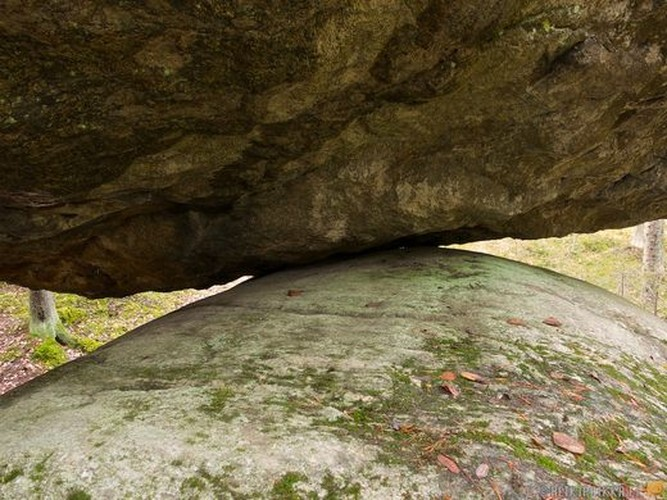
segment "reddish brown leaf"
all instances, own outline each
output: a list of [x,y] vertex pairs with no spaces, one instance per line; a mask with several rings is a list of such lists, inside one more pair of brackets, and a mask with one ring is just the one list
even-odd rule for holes
[[455,373],[451,371],[445,371],[440,375],[440,379],[444,380],[445,381],[452,381],[456,379],[456,373]]
[[299,296],[303,294],[303,290],[294,289],[289,289],[286,296],[293,297]]
[[486,382],[485,378],[480,375],[477,374],[472,372],[460,372],[459,375],[463,378],[467,380],[479,383],[486,383]]
[[452,396],[453,398],[457,398],[460,394],[460,390],[453,384],[447,383],[443,383],[441,387],[446,392]]
[[557,446],[561,448],[574,454],[583,454],[585,451],[585,447],[584,443],[566,434],[559,432],[553,432],[552,437],[553,443]]
[[576,392],[570,391],[564,391],[565,394],[571,399],[576,402],[580,402],[584,400],[584,396]]
[[573,386],[572,387],[574,391],[579,392],[587,392],[592,390],[591,388],[584,384],[577,382],[573,382]]
[[487,476],[489,472],[489,465],[486,463],[481,463],[477,468],[475,472],[476,477],[481,479],[487,477]]
[[520,318],[516,318],[512,317],[514,318],[509,318],[505,321],[509,324],[513,326],[527,326],[525,321]]
[[400,432],[404,433],[405,434],[410,434],[416,432],[417,430],[416,426],[413,424],[405,424],[400,426]]
[[535,436],[531,436],[531,440],[536,446],[540,448],[544,448],[544,445],[543,441],[539,438]]
[[516,399],[520,401],[522,403],[527,406],[531,406],[532,405],[532,401],[525,396],[521,395],[522,394],[517,394],[516,397]]
[[449,457],[445,455],[439,454],[437,457],[438,462],[445,467],[451,472],[455,474],[460,474],[460,469],[454,460]]
[[550,377],[556,380],[569,380],[569,377],[563,373],[558,371],[554,371],[550,373]]
[[562,322],[556,318],[552,316],[549,316],[543,320],[543,323],[547,325],[555,327],[559,327],[562,326]]

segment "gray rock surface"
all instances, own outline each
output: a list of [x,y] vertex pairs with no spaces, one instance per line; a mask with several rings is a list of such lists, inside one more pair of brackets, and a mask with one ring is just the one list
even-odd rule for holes
[[[0,398],[0,498],[87,498],[218,498],[436,499],[533,498],[617,494],[623,486],[638,492],[665,479],[667,432],[665,427],[666,393],[667,325],[616,296],[582,282],[536,268],[480,254],[436,249],[419,249],[380,253],[342,262],[273,274],[194,304],[137,329],[91,355],[64,366]],[[577,456],[552,444],[553,432],[561,432],[580,440],[587,449]],[[442,373],[457,373],[449,391],[442,389]],[[444,455],[459,465],[458,475],[445,467]],[[481,464],[489,465],[488,477],[478,478],[475,472]],[[483,377],[482,383],[462,378],[463,371]]]
[[397,242],[428,243],[462,241],[507,236],[532,238],[625,225],[667,216],[667,67],[667,5],[662,1],[482,0],[438,0],[198,1],[94,2],[3,0],[0,10],[0,278],[34,288],[101,296],[126,294],[142,290],[198,287]]

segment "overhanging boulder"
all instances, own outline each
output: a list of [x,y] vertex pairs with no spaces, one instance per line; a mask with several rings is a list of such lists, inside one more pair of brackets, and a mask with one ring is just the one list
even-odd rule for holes
[[[667,324],[619,298],[591,285],[540,269],[480,254],[432,249],[380,253],[353,260],[270,275],[192,305],[139,328],[93,354],[62,367],[0,398],[0,497],[97,498],[444,498],[515,498],[599,496],[658,490],[665,479],[667,431],[663,422],[667,404],[665,371]],[[557,441],[575,454],[554,445],[554,431],[576,440]]]
[[265,0],[178,2],[40,2],[5,0],[0,9],[0,278],[28,286],[93,295],[121,295],[143,290],[201,287],[342,253],[351,253],[396,242],[440,243],[508,236],[531,238],[621,226],[667,216],[666,5],[662,2],[573,2],[569,0],[367,1],[270,2]]

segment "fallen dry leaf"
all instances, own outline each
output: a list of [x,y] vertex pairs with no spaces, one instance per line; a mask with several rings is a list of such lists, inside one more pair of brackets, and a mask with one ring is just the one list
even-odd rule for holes
[[539,438],[535,436],[531,436],[531,440],[536,446],[540,448],[544,448],[544,445],[543,441]]
[[293,297],[299,296],[303,294],[303,290],[294,289],[289,289],[286,296]]
[[403,424],[402,426],[401,424],[399,431],[403,433],[408,434],[409,434],[414,432],[418,430],[414,424]]
[[485,463],[481,463],[477,468],[475,472],[476,477],[477,477],[481,479],[487,477],[487,476],[489,472],[489,465]]
[[459,375],[463,378],[467,380],[479,383],[484,383],[486,382],[485,378],[480,375],[477,374],[472,372],[460,372]]
[[600,377],[595,373],[594,372],[590,372],[588,375],[597,381],[597,382],[602,383],[602,381]]
[[460,389],[453,384],[445,383],[443,383],[441,387],[446,392],[450,394],[453,398],[457,398],[460,394]]
[[571,399],[576,402],[580,402],[584,400],[584,396],[576,392],[568,391],[564,391],[567,396]]
[[573,382],[572,389],[573,391],[578,392],[578,393],[591,391],[592,389],[584,384],[579,383],[577,382]]
[[555,327],[558,327],[562,326],[562,322],[556,318],[552,316],[545,318],[543,321],[544,324]]
[[550,377],[556,380],[569,380],[569,377],[563,373],[559,371],[554,371],[550,373]]
[[505,321],[509,324],[515,326],[527,326],[525,321],[523,319],[519,318],[509,318]]
[[382,302],[370,302],[366,304],[365,303],[365,307],[373,308],[377,308],[381,306],[382,304]]
[[438,462],[445,467],[451,472],[455,474],[460,474],[460,469],[454,460],[449,457],[445,455],[439,454],[437,457]]
[[667,482],[658,480],[654,480],[656,481],[651,481],[647,483],[645,488],[645,492],[651,495],[656,496],[661,495],[665,491],[667,491]]
[[583,454],[585,451],[585,447],[584,443],[564,433],[558,432],[553,432],[552,437],[553,443],[560,448],[570,452],[574,454]]
[[440,375],[440,379],[444,380],[445,381],[453,381],[456,377],[456,373],[449,371],[445,371]]

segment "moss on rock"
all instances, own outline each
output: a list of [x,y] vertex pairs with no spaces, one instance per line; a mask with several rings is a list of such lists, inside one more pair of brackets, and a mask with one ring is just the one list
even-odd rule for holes
[[[94,497],[121,495],[235,498],[424,498],[447,495],[465,499],[496,495],[528,498],[536,491],[551,492],[589,488],[599,492],[625,487],[639,491],[660,476],[665,457],[665,323],[599,288],[543,270],[484,255],[437,249],[417,249],[380,253],[348,261],[274,274],[189,306],[138,329],[82,359],[66,365],[0,399],[1,496],[18,497],[32,491],[52,491],[61,496],[79,490]],[[587,450],[578,457],[556,446],[550,437],[559,431],[581,441]],[[492,482],[475,479],[478,465],[487,464]],[[462,472],[456,475],[443,466],[440,455],[455,461]],[[59,423],[59,433],[44,432],[55,418]],[[558,318],[559,327],[544,323],[548,317]]]

